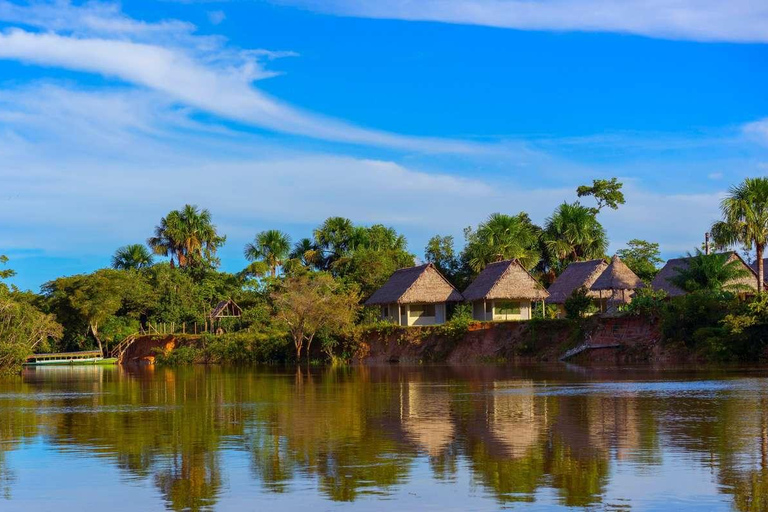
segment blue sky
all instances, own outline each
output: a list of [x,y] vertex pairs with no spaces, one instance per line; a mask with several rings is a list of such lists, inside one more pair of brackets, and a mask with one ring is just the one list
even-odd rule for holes
[[51,278],[106,266],[115,247],[145,240],[162,215],[189,202],[209,209],[229,241],[222,252],[223,268],[236,272],[245,265],[241,247],[260,230],[280,227],[298,240],[329,215],[345,215],[360,223],[385,223],[408,235],[410,250],[421,257],[426,240],[435,233],[454,235],[460,247],[462,230],[496,212],[527,211],[542,224],[559,202],[575,200],[574,188],[595,178],[620,177],[626,186],[627,206],[601,215],[615,252],[633,237],[659,242],[666,257],[690,251],[718,214],[718,200],[731,183],[768,172],[768,7],[757,1],[665,0],[661,2],[590,0],[422,0],[343,0],[137,1],[114,3],[0,2],[0,250],[10,257],[19,287],[35,289]]

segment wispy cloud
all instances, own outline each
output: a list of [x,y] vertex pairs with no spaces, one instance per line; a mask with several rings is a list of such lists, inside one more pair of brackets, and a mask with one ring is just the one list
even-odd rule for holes
[[113,6],[89,4],[81,9],[67,3],[37,4],[27,8],[3,1],[0,5],[0,19],[22,26],[37,27],[46,30],[38,31],[15,27],[0,33],[0,58],[17,60],[27,63],[97,74],[163,93],[181,104],[234,121],[278,132],[338,142],[376,146],[422,152],[468,153],[489,150],[477,143],[408,136],[363,128],[294,107],[266,94],[254,86],[254,82],[276,75],[262,66],[261,60],[285,56],[285,52],[267,52],[263,50],[241,50],[227,47],[220,38],[193,36],[193,27],[183,22],[169,21],[151,24],[126,18]]
[[[69,258],[100,254],[105,263],[116,246],[145,239],[161,215],[188,202],[211,208],[220,227],[229,237],[225,267],[236,271],[241,264],[240,249],[256,232],[273,226],[288,230],[295,237],[302,236],[329,215],[344,215],[358,222],[391,224],[410,238],[412,251],[421,254],[425,240],[434,233],[453,234],[460,241],[462,228],[479,222],[495,211],[514,213],[524,210],[541,224],[559,202],[576,200],[572,186],[523,186],[516,180],[458,176],[436,169],[429,171],[391,160],[343,156],[284,148],[254,135],[240,134],[197,123],[160,93],[132,90],[86,91],[48,84],[0,93],[0,179],[4,185],[0,198],[0,215],[6,227],[0,231],[0,245],[12,253],[33,251],[34,257]],[[691,248],[717,215],[718,194],[666,194],[647,190],[633,180],[626,180],[627,204],[617,212],[605,212],[601,217],[614,239],[613,250],[620,248],[626,239],[638,237],[660,242],[668,254],[680,254]],[[67,267],[86,272],[92,267]]]
[[271,0],[276,3],[297,6],[315,11],[345,16],[443,22],[448,23],[480,25],[525,30],[607,32],[626,33],[658,38],[703,41],[751,42],[768,43],[768,4],[761,0],[549,0]]

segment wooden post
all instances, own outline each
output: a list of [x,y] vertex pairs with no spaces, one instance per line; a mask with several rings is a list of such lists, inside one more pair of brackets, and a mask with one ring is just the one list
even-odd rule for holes
[[487,300],[483,299],[483,321],[487,321],[487,308],[486,301]]
[[197,332],[197,323],[195,320],[194,325],[194,333],[196,336]]

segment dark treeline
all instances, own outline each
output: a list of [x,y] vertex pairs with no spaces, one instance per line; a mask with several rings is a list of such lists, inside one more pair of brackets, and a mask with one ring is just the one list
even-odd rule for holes
[[[328,218],[305,238],[294,241],[282,231],[272,229],[259,232],[243,251],[248,264],[237,274],[219,271],[218,251],[227,239],[217,228],[210,212],[189,204],[162,217],[145,244],[136,243],[119,248],[112,257],[112,268],[51,280],[36,294],[0,285],[5,325],[15,326],[0,332],[1,362],[6,367],[33,351],[65,351],[98,348],[105,352],[128,335],[160,325],[192,331],[207,328],[210,310],[221,300],[232,299],[243,309],[242,318],[216,327],[227,332],[227,343],[220,348],[219,360],[278,361],[309,354],[310,347],[318,345],[329,358],[348,358],[350,348],[344,344],[358,326],[375,321],[377,314],[361,305],[396,269],[416,264],[420,260],[431,262],[461,291],[488,263],[516,258],[546,287],[572,262],[607,257],[608,235],[598,219],[603,208],[617,209],[625,202],[621,184],[614,178],[579,187],[573,202],[560,204],[540,227],[524,212],[513,214],[494,213],[476,227],[465,228],[463,249],[457,251],[454,237],[437,235],[428,240],[422,259],[410,252],[405,237],[393,228],[382,225],[363,226],[341,217]],[[768,179],[758,178],[733,188],[723,204],[723,219],[712,227],[716,246],[754,248],[760,258],[768,232]],[[633,238],[619,254],[626,264],[648,283],[654,277],[661,262],[658,244]],[[681,287],[729,301],[734,290],[727,290],[714,260],[698,255],[711,264],[692,267],[703,275],[685,278]],[[748,312],[726,308],[715,326],[721,336],[727,314],[742,333],[762,323],[761,310],[744,319]],[[644,291],[629,313],[659,314],[663,297]],[[578,318],[591,306],[587,301],[570,308]],[[468,321],[466,308],[456,308],[455,318]],[[0,279],[12,276],[12,271],[5,269]]]

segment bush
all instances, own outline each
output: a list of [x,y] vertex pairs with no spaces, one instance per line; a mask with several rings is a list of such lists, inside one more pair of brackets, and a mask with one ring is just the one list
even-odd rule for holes
[[570,319],[579,319],[596,312],[597,308],[594,304],[593,298],[589,296],[589,292],[585,287],[581,287],[573,291],[573,292],[565,301],[564,306],[566,317]]
[[656,317],[661,316],[666,308],[667,304],[666,299],[668,294],[663,290],[655,290],[649,287],[638,289],[631,302],[620,307],[620,311],[632,316],[647,316]]
[[194,347],[186,346],[168,350],[157,349],[155,361],[158,365],[167,366],[178,366],[191,364],[204,361],[202,350]]
[[736,311],[740,309],[740,303],[734,295],[726,292],[710,292],[700,291],[671,299],[662,312],[662,320],[661,325],[665,340],[682,342],[687,346],[693,349],[702,338],[702,333],[697,337],[693,335],[700,329],[721,327],[723,321],[730,311]]

